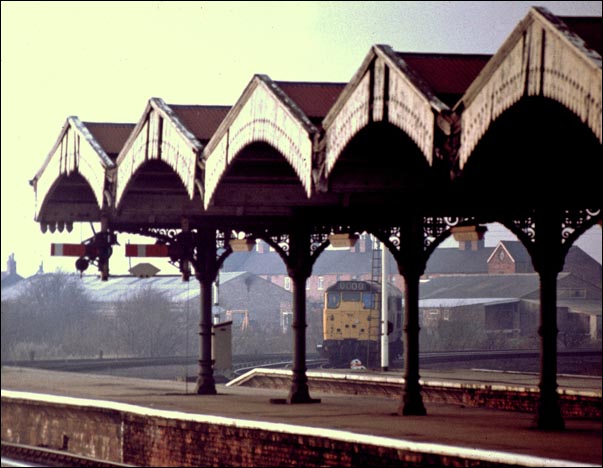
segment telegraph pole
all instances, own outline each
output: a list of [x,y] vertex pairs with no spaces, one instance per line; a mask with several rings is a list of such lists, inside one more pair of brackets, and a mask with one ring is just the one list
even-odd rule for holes
[[382,264],[381,273],[382,277],[381,278],[381,365],[382,371],[387,371],[389,364],[389,350],[388,327],[389,316],[388,315],[388,265],[387,258],[389,253],[384,243],[381,243],[382,254],[381,257]]

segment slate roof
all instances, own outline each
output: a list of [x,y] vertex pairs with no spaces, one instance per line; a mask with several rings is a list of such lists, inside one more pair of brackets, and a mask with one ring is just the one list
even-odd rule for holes
[[83,122],[97,142],[109,157],[110,157],[114,162],[134,128],[136,124],[126,123],[109,123],[87,122]]
[[477,274],[480,273],[487,273],[488,269],[487,260],[495,248],[489,247],[484,247],[476,251],[468,250],[461,250],[457,248],[440,248],[435,250],[430,257],[427,264],[425,274],[434,274],[471,273]]
[[[197,281],[193,279],[188,282],[183,281],[179,275],[156,276],[149,278],[140,278],[132,276],[111,276],[109,281],[100,281],[97,275],[85,275],[80,279],[78,275],[72,275],[80,281],[94,302],[114,302],[124,298],[142,288],[151,287],[164,293],[174,301],[179,302],[199,297],[200,289]],[[2,300],[15,300],[38,275],[34,275],[2,290]],[[220,284],[225,284],[238,277],[250,273],[242,272],[232,272],[227,274],[220,273]],[[54,273],[46,273],[47,276]]]
[[432,89],[442,101],[451,107],[458,101],[489,60],[492,55],[474,54],[448,54],[395,52],[396,54],[406,62]]
[[[326,250],[319,257],[313,267],[312,274],[318,276],[332,274],[366,274],[371,272],[372,252],[354,253],[347,250]],[[223,271],[248,271],[258,275],[288,275],[284,262],[276,252],[269,252],[261,253],[253,251],[249,252],[231,254],[226,260],[223,267]],[[397,274],[397,268],[394,262],[389,262],[390,273]]]
[[231,108],[230,106],[215,106],[193,105],[174,105],[170,104],[169,106],[174,112],[182,123],[202,144],[206,144],[215,132]]

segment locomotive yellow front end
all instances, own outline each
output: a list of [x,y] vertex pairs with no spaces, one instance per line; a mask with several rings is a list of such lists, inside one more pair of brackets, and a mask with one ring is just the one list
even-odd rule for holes
[[327,289],[325,296],[325,303],[323,317],[323,354],[329,358],[331,365],[339,367],[343,366],[347,367],[352,359],[358,359],[369,364],[375,360],[378,353],[378,341],[380,333],[380,292],[378,286],[372,283],[361,281],[340,281]]

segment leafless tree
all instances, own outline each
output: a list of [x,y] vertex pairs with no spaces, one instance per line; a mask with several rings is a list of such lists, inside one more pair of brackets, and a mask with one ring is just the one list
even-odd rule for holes
[[15,356],[17,348],[28,354],[37,353],[41,357],[90,354],[92,342],[89,335],[94,319],[94,307],[77,275],[60,272],[51,274],[42,274],[31,278],[18,296],[12,301],[2,302],[2,346],[3,358],[21,358],[27,356]]
[[173,355],[182,347],[185,337],[183,314],[172,307],[172,302],[166,294],[147,286],[142,288],[123,298],[116,304],[115,313],[115,336],[119,348],[129,355],[154,357],[161,356]]

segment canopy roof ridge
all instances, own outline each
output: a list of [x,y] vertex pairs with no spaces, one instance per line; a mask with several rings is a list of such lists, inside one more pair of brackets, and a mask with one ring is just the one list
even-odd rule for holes
[[115,165],[94,137],[86,127],[86,123],[82,122],[77,116],[72,115],[67,117],[57,139],[46,157],[44,162],[40,168],[36,173],[30,183],[32,186],[40,178],[47,167],[68,130],[72,128],[80,134],[89,143],[93,150],[97,153],[102,164],[103,164],[108,168],[113,168]]
[[[189,143],[191,148],[199,154],[203,150],[203,145],[197,138],[181,121],[170,105],[166,104],[162,98],[158,97],[152,97],[150,101],[151,106],[167,120],[171,122],[178,133]],[[198,107],[204,107],[203,105]]]
[[[63,177],[78,174],[85,180],[92,192],[98,209],[102,209],[105,204],[104,196],[106,184],[106,178],[108,171],[113,170],[116,166],[102,146],[87,126],[79,117],[73,115],[67,117],[57,139],[41,167],[30,182],[34,188],[36,200],[35,218],[40,219],[42,209],[45,205],[49,196],[56,185]],[[109,123],[102,123],[88,122],[94,125],[113,125]],[[80,146],[81,139],[85,142],[85,146]],[[70,133],[75,137],[69,138]]]
[[583,57],[588,57],[591,66],[602,68],[602,58],[597,52],[587,47],[583,39],[578,36],[573,32],[569,28],[562,20],[554,15],[547,9],[543,7],[531,7],[525,18],[521,20],[492,57],[467,90],[464,95],[454,107],[455,110],[461,106],[466,107],[479,91],[480,88],[487,79],[493,75],[503,60],[507,57],[509,52],[521,39],[523,34],[529,27],[535,19],[539,20],[554,26],[553,30],[570,46]]
[[[255,141],[264,141],[278,150],[292,166],[309,197],[311,193],[311,168],[313,137],[319,131],[306,114],[280,86],[266,74],[255,74],[250,81],[237,101],[232,107],[202,152],[201,165],[205,172],[204,195],[204,208],[208,208],[218,184],[226,169],[242,148]],[[275,118],[275,113],[263,115],[267,107],[277,110],[281,108],[285,118],[283,122],[271,122],[272,130],[268,135],[264,131],[268,121]],[[276,123],[281,133],[298,136],[285,141],[276,135],[274,129]],[[259,103],[257,93],[259,89],[273,101]],[[297,128],[301,127],[302,131],[291,131],[290,127]],[[230,131],[234,125],[232,135]],[[302,136],[304,131],[307,136]]]
[[324,118],[322,125],[326,132],[326,154],[323,168],[325,175],[329,175],[344,148],[361,129],[373,122],[386,121],[396,126],[406,133],[422,152],[429,165],[432,164],[435,148],[436,116],[449,115],[451,111],[450,107],[439,98],[428,82],[388,45],[377,44],[372,46],[359,68],[340,94],[337,100]]
[[305,113],[293,99],[283,91],[276,81],[272,80],[268,75],[257,75],[258,79],[268,87],[280,100],[285,107],[288,108],[292,116],[298,120],[305,128],[308,133],[312,134],[318,131],[317,127],[313,124]]
[[232,107],[210,140],[205,146],[203,153],[203,160],[206,160],[207,156],[212,153],[215,148],[239,114],[257,87],[262,84],[283,104],[284,108],[288,110],[291,116],[302,124],[309,134],[318,132],[317,126],[313,125],[309,118],[297,104],[266,74],[254,74],[252,78],[237,101]]
[[[374,45],[373,47],[375,51],[383,56],[388,61],[398,69],[409,82],[415,88],[428,100],[435,112],[439,113],[450,110],[449,106],[444,103],[435,93],[431,87],[421,75],[417,72],[401,57],[388,45]],[[437,54],[441,56],[446,54]]]
[[136,140],[137,136],[145,124],[149,113],[150,113],[153,108],[151,102],[153,98],[150,98],[147,103],[141,117],[138,120],[135,126],[130,135],[124,144],[116,160],[116,165],[119,166],[121,162],[130,149],[133,144]]
[[114,168],[115,166],[114,162],[110,158],[97,140],[92,134],[87,127],[85,123],[80,120],[77,116],[71,116],[67,119],[70,123],[72,128],[84,138],[92,148],[98,155],[100,159],[102,164],[108,169]]
[[[531,8],[530,14],[532,11],[535,16],[540,16],[544,18],[553,26],[552,30],[556,31],[562,39],[566,41],[568,45],[578,51],[582,57],[589,60],[595,67],[602,68],[602,58],[600,54],[589,47],[583,39],[573,31],[570,28],[563,20],[560,16],[556,16],[545,7],[535,6]],[[600,20],[602,17],[596,17]],[[582,17],[586,19],[590,17]]]
[[462,113],[461,134],[461,144],[459,152],[460,169],[464,166],[471,153],[491,124],[502,113],[525,96],[541,96],[555,100],[575,114],[588,125],[600,142],[602,137],[601,122],[601,56],[593,50],[559,18],[543,7],[532,7],[525,17],[521,20],[478,75],[454,107],[455,112]]

